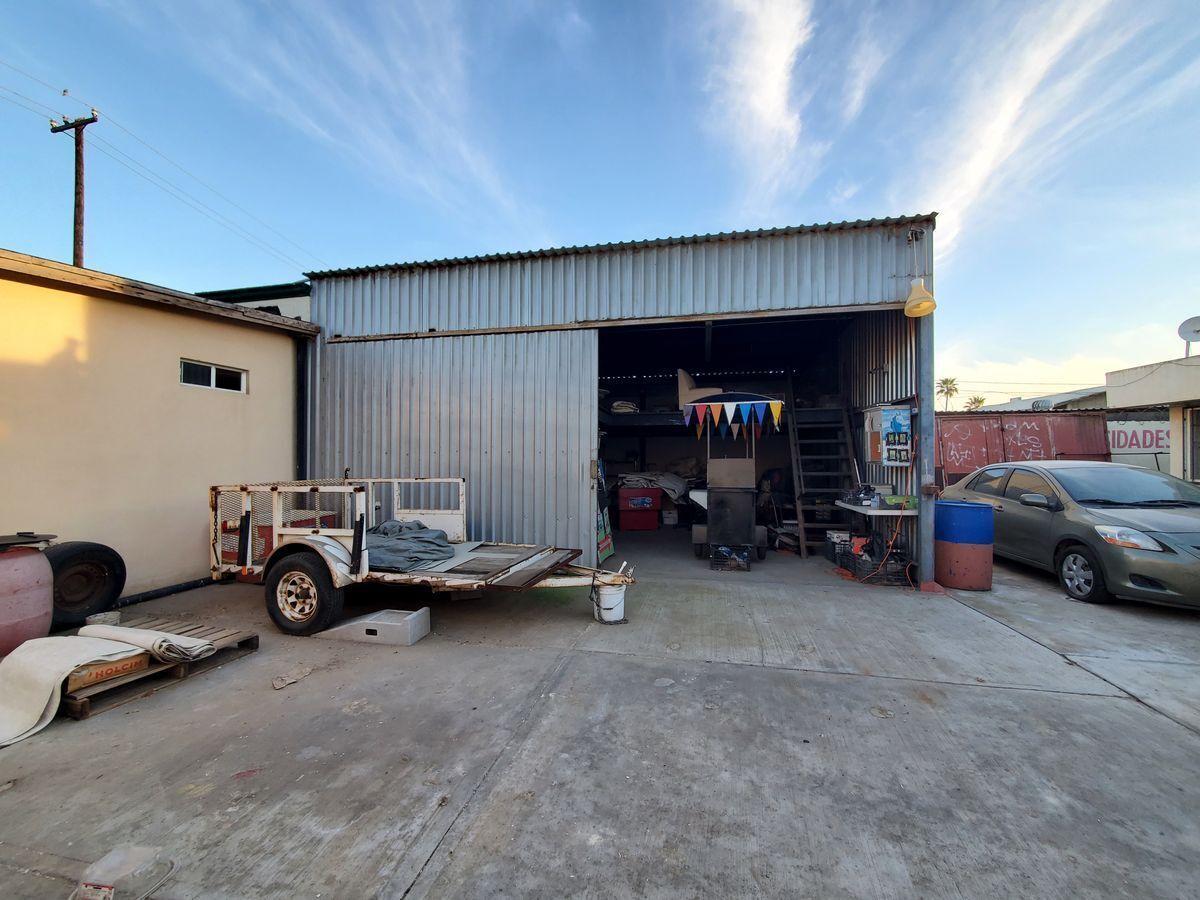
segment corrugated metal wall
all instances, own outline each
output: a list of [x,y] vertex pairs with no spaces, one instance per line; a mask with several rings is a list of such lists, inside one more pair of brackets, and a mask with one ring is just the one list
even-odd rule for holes
[[335,477],[348,467],[355,476],[462,476],[467,479],[468,529],[472,539],[554,544],[583,549],[582,562],[595,564],[594,490],[591,475],[597,432],[597,338],[594,329],[545,333],[465,336],[416,340],[324,345],[315,361],[318,377],[313,399],[312,477]]
[[[896,494],[918,494],[918,469],[916,463],[908,467],[886,467],[879,463],[863,463],[864,453],[863,417],[861,411],[872,406],[907,402],[916,407],[915,397],[918,392],[917,336],[918,320],[906,317],[901,309],[856,314],[840,338],[839,354],[842,364],[843,390],[851,407],[851,419],[854,426],[856,451],[860,461],[862,480],[870,484],[893,484]],[[917,534],[916,519],[905,519],[901,521],[905,541],[910,553],[915,553]],[[882,531],[879,520],[871,520],[872,526]],[[889,530],[893,520],[883,520]],[[854,525],[864,525],[860,516]],[[916,448],[919,455],[922,451],[918,440]],[[914,415],[914,433],[918,430]]]
[[[639,248],[576,252],[523,259],[473,262],[441,267],[396,269],[313,279],[312,315],[327,337],[556,325],[585,322],[792,309],[797,310],[904,302],[913,266],[913,250],[906,240],[911,224],[867,227]],[[919,242],[921,273],[931,272],[931,240]]]

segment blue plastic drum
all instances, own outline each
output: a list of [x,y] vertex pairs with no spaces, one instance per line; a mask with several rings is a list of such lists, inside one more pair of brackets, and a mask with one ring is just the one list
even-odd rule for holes
[[948,500],[938,500],[935,507],[935,579],[943,587],[966,590],[991,590],[993,571],[994,513],[990,504]]

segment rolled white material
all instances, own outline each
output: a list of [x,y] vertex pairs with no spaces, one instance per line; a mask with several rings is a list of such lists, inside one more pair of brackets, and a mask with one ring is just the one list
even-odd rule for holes
[[45,727],[53,718],[59,705],[63,680],[76,668],[90,663],[104,661],[110,662],[136,655],[142,651],[126,643],[88,637],[49,637],[25,641],[0,662],[0,748],[30,736]]
[[210,641],[146,629],[104,625],[88,625],[78,630],[78,635],[122,642],[148,651],[157,659],[163,662],[177,663],[194,661],[207,657],[215,652],[214,644]]

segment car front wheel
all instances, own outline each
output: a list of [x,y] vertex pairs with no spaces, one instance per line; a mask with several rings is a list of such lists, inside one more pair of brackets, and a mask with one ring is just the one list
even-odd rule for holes
[[1106,586],[1103,575],[1092,551],[1081,545],[1071,545],[1060,551],[1057,558],[1056,570],[1061,585],[1071,599],[1092,603],[1104,603],[1110,601],[1112,597]]

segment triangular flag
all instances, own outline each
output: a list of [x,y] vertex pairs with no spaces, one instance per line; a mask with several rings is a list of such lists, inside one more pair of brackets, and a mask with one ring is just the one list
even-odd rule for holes
[[708,409],[708,404],[695,404],[691,407],[694,409],[700,423],[703,423]]
[[777,431],[781,425],[782,401],[770,401],[769,406]]
[[692,405],[688,405],[683,408],[682,414],[683,422],[685,426],[689,425],[694,411]]
[[709,410],[710,416],[714,424],[719,424],[721,421],[721,408],[720,404],[710,404],[708,408]]
[[739,403],[738,408],[742,423],[742,424],[747,426],[751,424],[752,420],[753,405],[750,403]]
[[759,425],[763,424],[767,413],[768,405],[766,402],[754,402],[752,405],[754,409],[756,418]]
[[732,423],[731,427],[734,438],[737,439],[739,435],[739,431],[743,426],[738,423]]
[[760,421],[754,425],[754,431],[756,439],[761,439],[763,427]]
[[729,429],[728,423],[721,421],[719,425],[719,431],[722,437],[726,436]]
[[736,402],[725,402],[723,406],[728,423],[733,424],[738,405]]
[[698,418],[695,426],[697,439],[701,439],[705,426],[705,422],[703,418]]

